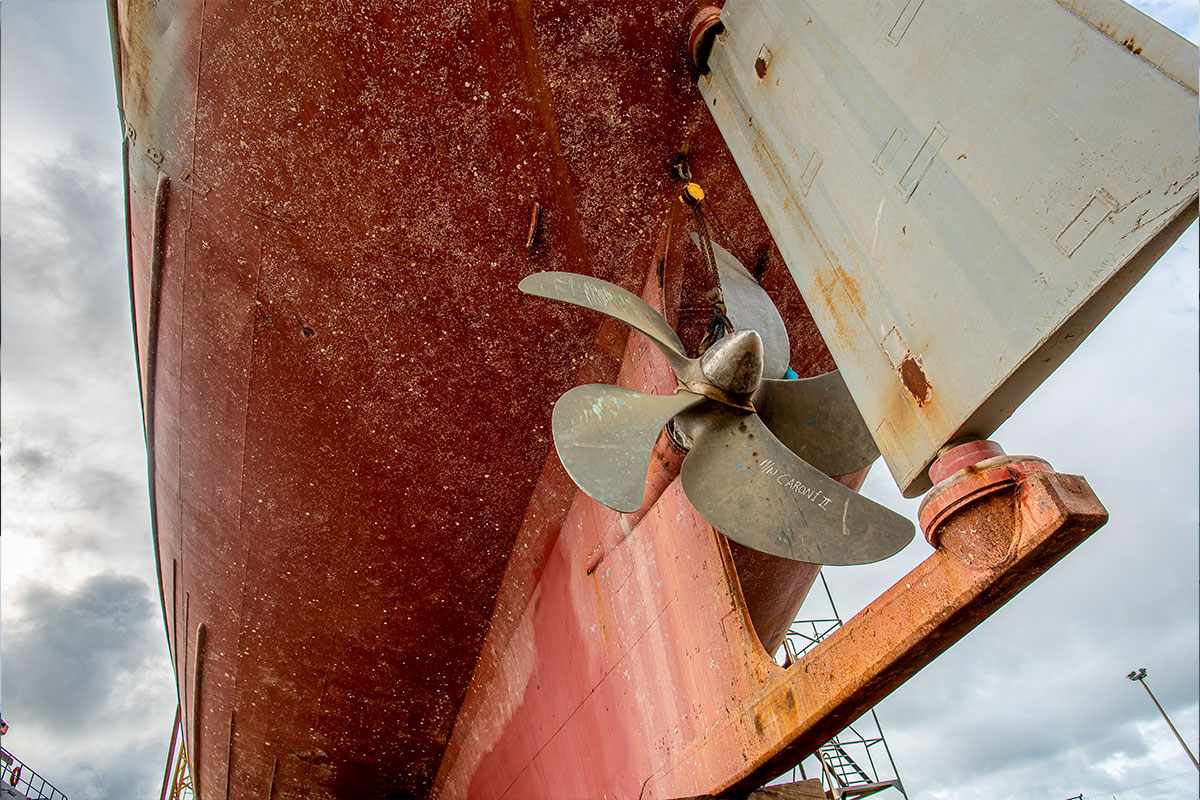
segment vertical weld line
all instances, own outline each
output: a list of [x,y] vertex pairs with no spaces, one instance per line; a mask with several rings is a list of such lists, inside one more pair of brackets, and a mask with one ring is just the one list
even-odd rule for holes
[[[513,0],[509,7],[515,42],[524,55],[522,78],[533,102],[534,112],[541,130],[547,134],[550,176],[558,190],[546,187],[557,200],[549,210],[551,216],[561,212],[565,219],[569,250],[573,245],[576,252],[583,253],[582,260],[586,275],[595,275],[597,268],[583,234],[583,224],[573,189],[575,185],[562,145],[547,72],[542,61],[533,18],[535,3],[531,0]],[[548,209],[543,209],[543,217]]]
[[[185,321],[188,309],[188,275],[191,262],[189,248],[193,220],[198,199],[204,195],[194,190],[197,185],[195,168],[196,112],[199,94],[200,66],[205,14],[203,2],[201,8],[197,49],[196,82],[193,94],[191,133],[191,151],[188,168],[183,177],[184,186],[192,190],[184,195],[184,202],[177,204],[183,213],[178,273],[179,298],[178,312],[171,321],[175,327],[180,350],[176,373],[173,378],[177,398],[182,398],[184,393],[184,376],[188,374],[188,363],[185,330]],[[173,499],[178,523],[174,535],[180,562],[180,571],[183,587],[187,586],[187,574],[190,561],[186,554],[185,539],[186,519],[185,515],[184,458],[183,435],[175,436],[174,448],[179,477]],[[186,667],[186,641],[187,621],[185,607],[184,634],[184,657]],[[181,426],[186,425],[182,406],[177,411]]]
[[[199,32],[197,37],[196,72],[195,90],[193,94],[193,121],[197,116],[196,112],[199,107],[200,81],[203,62],[204,32],[207,0],[202,0],[200,12]],[[194,178],[196,174],[196,136],[197,128],[194,120],[192,124],[191,153],[189,168],[190,174]]]
[[185,602],[183,632],[184,639],[182,669],[177,661],[175,665],[175,675],[181,698],[181,719],[180,728],[183,741],[183,746],[188,755],[189,761],[189,769],[194,771],[194,744],[195,740],[194,731],[194,719],[195,713],[194,704],[189,702],[188,669],[189,660],[187,638],[187,632],[189,628],[190,594],[185,592]]
[[[183,396],[183,379],[187,366],[184,326],[187,309],[187,279],[189,260],[189,242],[197,193],[193,191],[187,198],[191,201],[181,205],[184,212],[181,248],[179,259],[179,293],[178,312],[175,316],[180,352],[177,374],[174,378],[178,398]],[[187,574],[189,561],[186,555],[184,531],[186,527],[182,468],[174,499],[178,524],[175,531],[180,564],[180,574],[183,587],[187,586]],[[195,178],[195,146],[196,130],[195,115],[199,94],[200,67],[206,5],[202,2],[197,50],[196,83],[193,95],[193,113],[190,167],[185,175]],[[185,587],[184,642],[183,653],[184,667],[181,673],[176,661],[176,672],[180,675],[181,691],[186,692],[187,660],[188,601],[190,596]],[[183,436],[175,436],[176,465],[182,467],[184,457]],[[155,550],[157,555],[159,545],[154,501],[152,500],[152,522],[155,538]],[[193,758],[192,767],[193,774],[198,772]],[[193,795],[199,797],[199,788],[194,788]],[[155,326],[156,343],[158,323],[156,315]],[[197,707],[193,698],[193,714]]]
[[[241,450],[238,471],[238,501],[237,520],[238,532],[244,542],[242,568],[242,586],[236,619],[237,629],[237,647],[235,655],[233,676],[234,688],[234,702],[236,706],[242,687],[240,680],[240,665],[243,654],[250,651],[244,640],[250,633],[245,622],[247,602],[251,584],[249,578],[251,561],[256,537],[245,535],[245,522],[247,511],[245,503],[247,432],[255,369],[257,340],[256,327],[258,323],[256,305],[250,308],[250,352],[248,360],[250,367],[245,376],[240,443]],[[254,281],[254,298],[256,302],[260,296],[259,287],[261,282],[263,255],[263,242],[260,236],[257,242],[257,254]]]
[[236,710],[230,711],[229,736],[227,746],[225,797],[228,800],[230,796],[230,787],[232,771],[233,751],[233,747],[235,734]]
[[[316,708],[316,723],[314,727],[314,731],[322,730],[322,719],[326,716],[324,707],[324,703],[330,675],[335,668],[337,652],[336,647],[346,600],[347,583],[343,581],[341,594],[338,600],[336,615],[331,626],[332,636],[329,648],[330,658],[326,664],[322,675]],[[307,782],[314,767],[314,763],[304,760],[304,767],[303,780]],[[310,741],[315,734],[310,734]]]
[[168,637],[168,642],[171,652],[173,666],[178,664],[179,647],[179,623],[177,598],[179,582],[178,558],[172,558],[171,595],[171,624]]

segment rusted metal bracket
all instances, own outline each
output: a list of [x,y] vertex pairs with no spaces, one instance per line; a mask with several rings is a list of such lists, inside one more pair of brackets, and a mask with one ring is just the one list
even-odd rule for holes
[[[649,784],[671,785],[680,774],[695,771],[731,776],[723,792],[748,791],[801,761],[955,643],[1108,521],[1108,514],[1083,477],[1052,472],[1041,460],[1022,458],[1037,464],[1039,469],[1010,474],[987,492],[977,492],[938,516],[937,551],[789,669],[764,685],[724,720],[726,730],[711,730]],[[978,476],[994,472],[969,463],[941,482],[949,486],[980,481]],[[742,742],[741,748],[727,748],[727,742]]]

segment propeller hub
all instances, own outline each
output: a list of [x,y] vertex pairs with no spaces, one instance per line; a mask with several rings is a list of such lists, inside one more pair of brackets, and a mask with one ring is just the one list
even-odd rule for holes
[[763,347],[761,338],[757,331],[750,329],[742,329],[725,336],[711,346],[700,359],[700,366],[705,379],[715,387],[731,395],[749,396],[758,386],[763,372]]

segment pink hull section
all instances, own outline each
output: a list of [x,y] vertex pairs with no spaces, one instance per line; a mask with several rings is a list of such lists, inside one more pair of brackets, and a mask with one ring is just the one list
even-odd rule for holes
[[[717,728],[732,699],[753,692],[776,667],[759,645],[738,595],[737,581],[726,545],[693,510],[674,483],[638,526],[626,535],[620,517],[582,495],[576,497],[537,590],[501,655],[497,679],[470,699],[460,722],[471,727],[450,749],[437,789],[439,796],[483,798],[569,797],[677,797],[703,793],[713,786],[700,775],[648,784],[648,780],[680,755],[681,745]],[[611,543],[591,575],[586,570],[598,538]],[[469,717],[474,701],[497,714]]]

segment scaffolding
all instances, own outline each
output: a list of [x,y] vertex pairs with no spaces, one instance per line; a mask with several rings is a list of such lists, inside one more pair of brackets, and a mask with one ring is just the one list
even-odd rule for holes
[[194,800],[194,791],[192,778],[184,740],[180,711],[177,709],[164,775],[160,796],[160,800]]
[[[790,771],[790,780],[808,779],[806,764],[820,777],[827,796],[833,800],[868,797],[891,789],[907,800],[907,796],[874,708],[842,731]],[[829,610],[824,617],[808,617],[811,603],[806,602],[799,617],[792,623],[777,657],[785,667],[791,665],[843,624],[822,571],[820,578]]]

